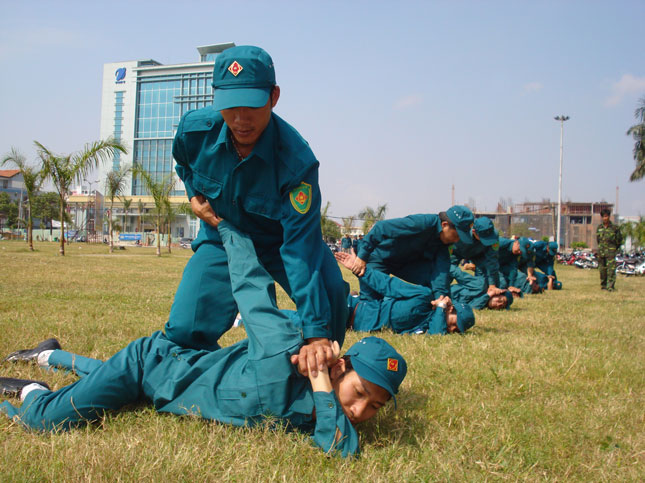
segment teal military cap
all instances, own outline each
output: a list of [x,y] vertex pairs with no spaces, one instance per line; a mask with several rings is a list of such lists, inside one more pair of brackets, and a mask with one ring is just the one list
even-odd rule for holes
[[492,220],[489,218],[484,216],[476,219],[473,226],[474,230],[478,236],[481,243],[485,246],[491,246],[499,242],[499,237],[498,233],[493,224]]
[[470,209],[465,206],[459,205],[455,205],[448,209],[446,213],[451,222],[454,224],[461,241],[465,243],[472,243],[471,231],[474,221],[474,217]]
[[524,237],[520,237],[519,240],[520,247],[522,254],[522,256],[526,258],[527,257],[533,254],[533,249],[531,241],[528,238]]
[[473,326],[475,325],[475,318],[472,307],[470,305],[459,302],[453,301],[453,306],[455,307],[457,315],[457,325],[460,333],[463,333]]
[[548,245],[548,253],[555,256],[556,254],[557,256],[558,246],[557,242],[549,242]]
[[215,90],[213,106],[217,111],[237,107],[244,107],[259,108],[267,104],[272,86],[276,85],[275,71],[273,61],[269,54],[261,48],[253,46],[237,46],[223,51],[217,56],[214,67],[212,85]]
[[396,405],[396,396],[399,387],[407,372],[407,364],[404,358],[388,343],[384,340],[377,337],[365,337],[352,345],[345,355],[351,356],[351,362],[354,369],[359,376],[387,390],[392,397]]
[[512,304],[514,300],[514,297],[512,293],[508,290],[507,289],[504,293],[505,296],[507,300],[506,309],[508,310]]

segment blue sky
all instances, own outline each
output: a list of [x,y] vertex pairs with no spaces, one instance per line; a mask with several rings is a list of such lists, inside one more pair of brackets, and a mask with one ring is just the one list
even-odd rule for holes
[[624,132],[635,122],[633,114],[640,97],[645,97],[645,61],[642,48],[644,1],[488,1],[399,1],[250,1],[222,2],[114,1],[110,2],[42,1],[16,2],[1,0],[0,37],[0,113],[0,153],[7,153],[12,145],[34,159],[33,139],[58,152],[71,152],[98,138],[102,66],[108,62],[152,58],[165,64],[197,61],[197,46],[230,41],[263,46],[273,57],[282,94],[276,112],[293,125],[308,140],[321,163],[320,180],[324,202],[331,202],[330,215],[351,216],[366,206],[388,203],[388,217],[443,210],[450,205],[453,183],[457,203],[474,202],[478,210],[494,210],[501,197],[517,202],[547,198],[557,201],[560,125],[553,117],[560,114],[569,115],[564,134],[563,200],[615,202],[617,185],[620,189],[619,212],[625,215],[645,215],[645,181],[631,183],[627,180],[633,169],[632,141]]

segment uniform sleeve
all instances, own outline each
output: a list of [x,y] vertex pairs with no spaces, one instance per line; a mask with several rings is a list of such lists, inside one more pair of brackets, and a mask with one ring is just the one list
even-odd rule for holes
[[283,228],[283,244],[279,249],[294,300],[303,325],[303,339],[319,337],[331,338],[333,334],[330,328],[331,318],[331,310],[328,296],[322,273],[327,248],[322,239],[320,214],[321,196],[318,184],[318,166],[310,170],[303,180],[303,185],[283,195],[281,224]]
[[486,292],[485,282],[483,277],[478,277],[464,271],[456,267],[451,267],[450,274],[455,280],[459,285],[465,287],[468,291],[473,292]]
[[406,282],[396,277],[392,277],[385,273],[367,268],[361,279],[363,283],[383,297],[389,297],[399,299],[407,299],[419,296],[423,296],[432,297],[432,292],[429,288],[419,285]]
[[615,237],[616,241],[616,248],[618,249],[622,245],[623,239],[622,233],[619,227],[617,225],[616,228],[616,233]]
[[426,333],[428,335],[444,335],[448,334],[446,318],[445,309],[438,306],[433,312],[428,323],[428,329]]
[[175,169],[177,174],[184,184],[185,186],[187,195],[189,200],[197,194],[192,186],[192,170],[190,167],[184,144],[183,131],[184,120],[188,112],[182,118],[179,124],[176,135],[173,142],[172,153],[176,163]]
[[358,455],[360,451],[358,435],[343,411],[341,406],[334,392],[325,392],[320,391],[312,393],[316,412],[316,421],[313,439],[315,444],[327,453],[339,452],[344,457]]
[[372,252],[385,240],[408,236],[412,236],[420,233],[426,230],[432,226],[433,215],[410,215],[410,216],[377,222],[370,230],[360,243],[357,255],[363,260],[367,261]]
[[486,276],[488,285],[494,285],[498,288],[500,283],[499,276],[499,256],[498,249],[491,247],[489,247],[485,255]]

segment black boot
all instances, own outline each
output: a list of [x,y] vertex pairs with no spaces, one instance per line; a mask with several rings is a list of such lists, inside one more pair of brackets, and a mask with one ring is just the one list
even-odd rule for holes
[[3,360],[7,361],[27,361],[36,360],[40,353],[46,350],[62,349],[59,343],[55,338],[51,338],[44,341],[39,344],[34,348],[30,349],[26,349],[17,351],[10,354]]
[[44,382],[40,381],[30,380],[11,378],[0,377],[0,394],[7,396],[19,396],[22,389],[26,386],[30,384],[35,383],[40,385],[48,389],[50,389],[48,385]]

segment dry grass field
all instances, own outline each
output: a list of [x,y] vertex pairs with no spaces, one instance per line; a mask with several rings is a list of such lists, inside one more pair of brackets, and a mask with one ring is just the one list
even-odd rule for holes
[[[376,419],[361,425],[362,457],[348,460],[327,456],[311,446],[305,435],[262,427],[242,430],[194,418],[158,414],[146,404],[108,415],[99,424],[59,434],[32,433],[1,416],[1,481],[274,481],[465,481],[496,480],[601,481],[642,481],[645,468],[645,278],[618,278],[616,293],[600,292],[597,272],[560,266],[558,273],[565,286],[563,291],[525,297],[506,312],[477,312],[477,325],[464,336],[401,336],[386,332],[380,334],[406,356],[410,368],[398,399],[398,411],[389,404]],[[157,259],[152,249],[134,247],[108,255],[106,247],[70,244],[65,257],[58,257],[55,244],[36,243],[37,252],[30,253],[23,242],[0,242],[0,354],[31,346],[47,337],[57,337],[68,351],[105,359],[131,341],[163,327],[190,251],[178,249]],[[0,375],[43,379],[56,389],[75,380],[74,376],[58,372],[46,372],[28,365],[1,362]],[[234,329],[222,340],[225,345],[244,337],[244,329]],[[359,334],[349,333],[344,347],[358,340]],[[344,270],[345,278],[357,289],[356,279]],[[293,307],[283,292],[278,304]]]

